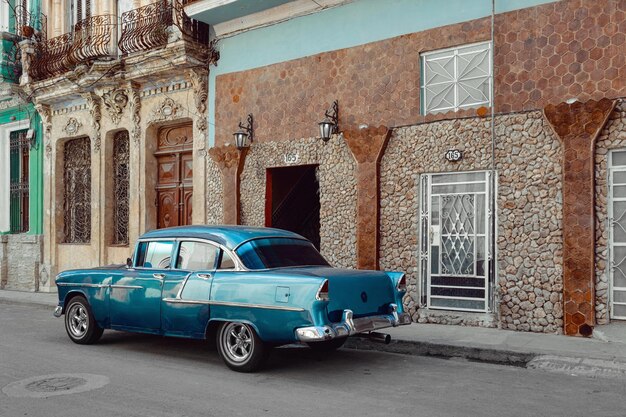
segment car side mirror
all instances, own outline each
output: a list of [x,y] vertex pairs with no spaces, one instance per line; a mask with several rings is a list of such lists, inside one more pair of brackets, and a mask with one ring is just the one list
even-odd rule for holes
[[133,266],[132,264],[132,260],[131,258],[127,258],[126,262],[126,266],[127,268],[131,268]]

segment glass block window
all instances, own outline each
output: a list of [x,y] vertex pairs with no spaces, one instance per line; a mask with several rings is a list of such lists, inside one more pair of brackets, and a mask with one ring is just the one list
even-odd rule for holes
[[129,214],[129,136],[127,131],[123,131],[116,134],[114,138],[113,151],[113,190],[114,194],[113,221],[113,235],[112,244],[119,245],[128,245],[129,240],[128,236]]
[[461,109],[491,105],[491,87],[492,79],[491,46],[490,41],[476,44],[429,52],[421,54],[421,70],[422,114],[456,111]]
[[29,229],[29,141],[27,137],[27,130],[16,131],[10,132],[10,227],[10,233],[26,233]]
[[66,143],[64,149],[64,243],[89,243],[91,236],[91,156],[90,139],[85,137],[71,140]]

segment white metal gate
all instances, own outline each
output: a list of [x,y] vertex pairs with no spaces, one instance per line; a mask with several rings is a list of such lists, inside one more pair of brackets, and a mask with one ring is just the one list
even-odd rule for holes
[[462,173],[428,174],[422,175],[421,222],[421,248],[422,288],[423,300],[429,309],[437,309],[485,312],[489,310],[489,301],[491,278],[491,229],[490,192],[491,176],[490,172],[466,172]]
[[609,156],[609,205],[608,209],[609,223],[609,246],[610,268],[609,272],[610,288],[609,294],[611,310],[610,317],[614,319],[626,319],[626,150],[611,152]]

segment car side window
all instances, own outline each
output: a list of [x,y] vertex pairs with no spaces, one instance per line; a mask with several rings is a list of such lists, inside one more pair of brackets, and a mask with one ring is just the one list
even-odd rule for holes
[[171,260],[171,254],[174,242],[172,241],[154,241],[150,242],[142,242],[139,247],[138,258],[136,266],[138,267],[163,269],[170,268]]
[[220,264],[218,269],[222,270],[227,269],[235,269],[235,263],[233,259],[231,257],[226,251],[222,251],[222,256],[220,262]]
[[179,253],[176,267],[179,269],[196,270],[213,270],[215,266],[217,256],[219,252],[219,248],[211,244],[199,242],[183,241],[180,245]]

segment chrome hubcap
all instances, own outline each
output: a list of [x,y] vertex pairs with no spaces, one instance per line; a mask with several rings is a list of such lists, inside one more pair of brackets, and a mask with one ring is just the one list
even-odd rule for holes
[[247,325],[239,323],[229,323],[224,330],[222,334],[222,341],[224,353],[234,362],[245,362],[250,356],[254,347],[254,341],[252,337],[251,329]]
[[69,312],[67,313],[68,321],[68,326],[70,331],[74,337],[78,338],[82,338],[86,333],[88,329],[88,316],[86,308],[81,304],[78,303],[71,306]]

